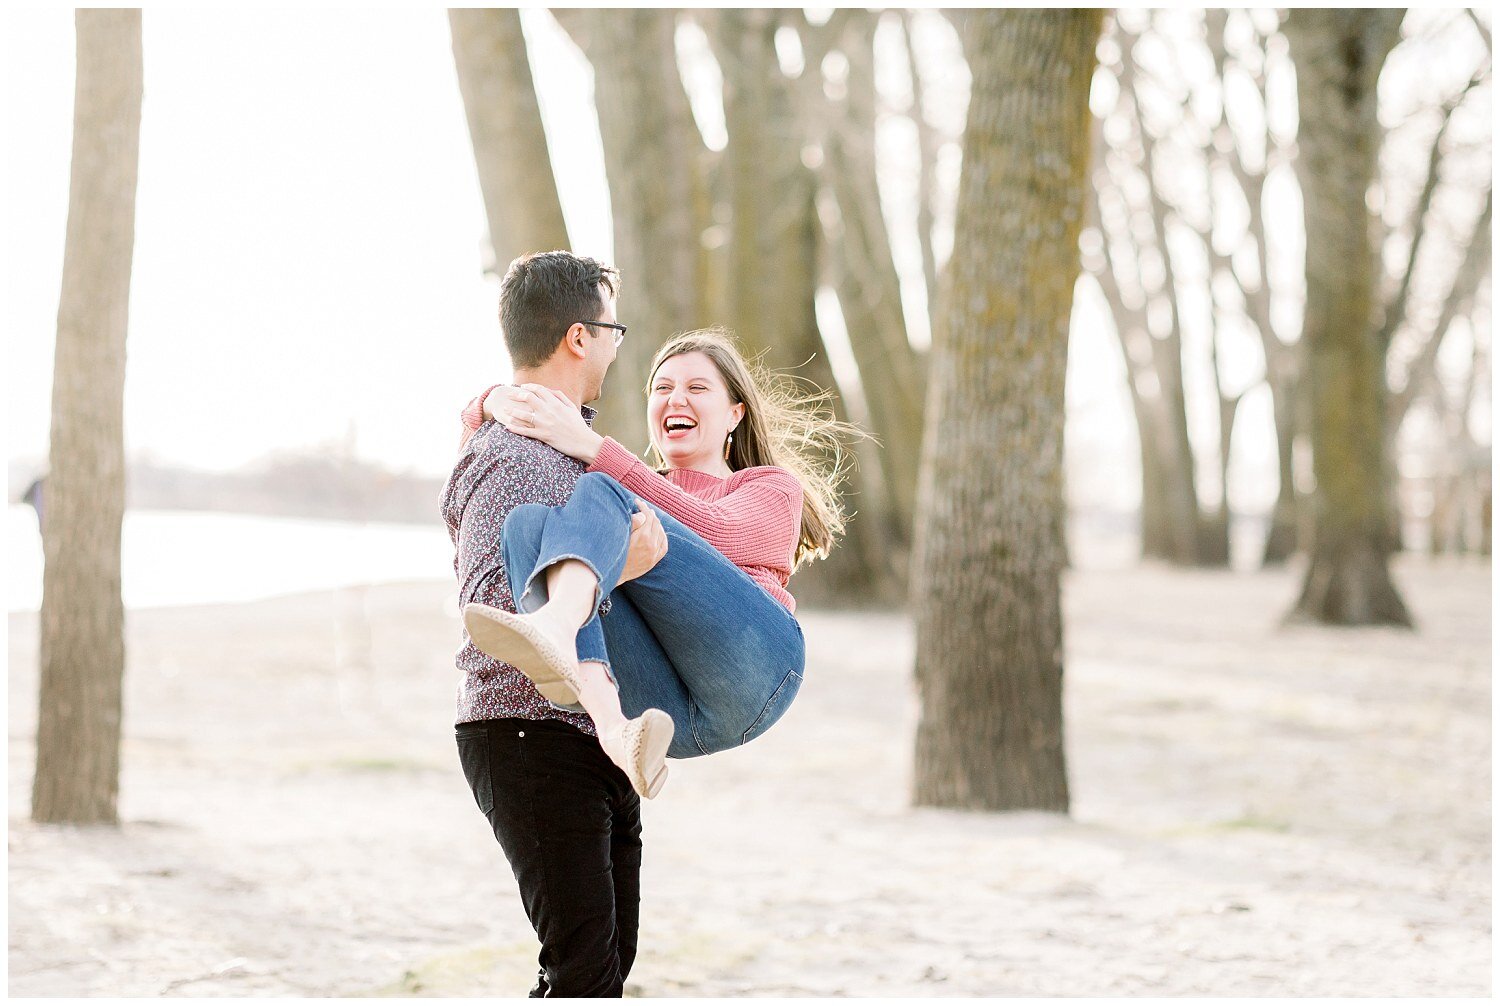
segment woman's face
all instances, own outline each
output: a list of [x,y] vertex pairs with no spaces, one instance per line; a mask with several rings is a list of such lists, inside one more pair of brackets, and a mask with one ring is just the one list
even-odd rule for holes
[[653,377],[648,397],[648,418],[652,440],[669,467],[715,472],[725,469],[724,450],[726,438],[744,416],[745,406],[731,401],[724,378],[712,360],[704,353],[695,351],[674,356],[663,362]]

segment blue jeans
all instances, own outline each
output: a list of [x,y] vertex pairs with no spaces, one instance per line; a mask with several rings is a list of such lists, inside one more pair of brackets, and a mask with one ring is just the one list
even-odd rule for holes
[[[594,612],[577,636],[578,659],[605,662],[618,687],[623,711],[632,717],[653,706],[671,715],[677,728],[668,756],[680,758],[709,754],[748,743],[782,717],[799,690],[806,658],[802,629],[790,612],[700,536],[660,508],[654,507],[669,543],[665,556],[650,570],[634,580],[618,583],[628,549],[632,515],[637,511],[637,497],[606,474],[587,473],[564,506],[523,505],[511,511],[502,530],[506,568],[520,612],[536,611],[547,599],[545,569],[569,557],[585,563],[600,580]],[[596,612],[607,595],[611,605],[603,616]]]

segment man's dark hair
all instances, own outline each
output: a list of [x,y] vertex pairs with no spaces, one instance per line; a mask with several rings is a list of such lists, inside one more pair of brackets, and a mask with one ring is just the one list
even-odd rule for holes
[[520,368],[538,367],[549,359],[573,322],[597,320],[604,307],[604,298],[599,288],[601,283],[612,298],[618,294],[619,273],[615,268],[591,258],[577,256],[565,251],[551,251],[521,256],[512,261],[502,281],[500,300],[500,320],[506,345],[513,365]]

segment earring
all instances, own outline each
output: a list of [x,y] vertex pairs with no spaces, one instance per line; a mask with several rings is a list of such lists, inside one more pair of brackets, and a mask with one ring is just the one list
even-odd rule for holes
[[732,431],[727,435],[724,453],[724,459],[727,463],[729,459],[732,443]]

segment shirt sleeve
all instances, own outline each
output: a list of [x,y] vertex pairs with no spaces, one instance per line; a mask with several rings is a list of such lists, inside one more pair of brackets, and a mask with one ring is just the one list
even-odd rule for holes
[[463,424],[469,431],[477,431],[484,422],[483,402],[492,390],[503,385],[498,383],[490,386],[469,402],[462,411],[461,416]]
[[588,470],[604,472],[635,493],[671,514],[737,565],[752,565],[788,569],[801,527],[803,492],[800,482],[787,470],[768,466],[738,472],[739,484],[719,500],[707,501],[684,490],[653,470],[612,438],[605,438],[599,454]]

